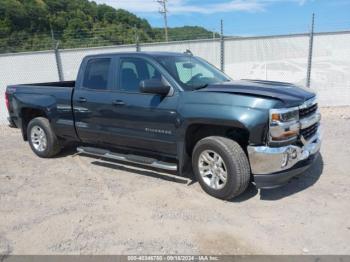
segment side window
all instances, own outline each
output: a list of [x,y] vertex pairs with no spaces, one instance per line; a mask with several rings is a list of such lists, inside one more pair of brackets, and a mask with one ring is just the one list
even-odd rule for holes
[[138,77],[138,74],[137,69],[135,63],[126,61],[123,64],[123,69],[128,69],[126,70],[131,71]]
[[147,61],[141,58],[122,58],[120,66],[120,82],[119,89],[124,90],[130,92],[139,92],[139,88],[140,82],[144,80],[155,79],[161,79],[161,75],[159,71],[151,64]]
[[111,62],[111,58],[95,58],[97,59],[92,59],[88,61],[85,71],[85,73],[83,81],[83,87],[85,88],[97,90],[107,90],[108,88],[108,75]]

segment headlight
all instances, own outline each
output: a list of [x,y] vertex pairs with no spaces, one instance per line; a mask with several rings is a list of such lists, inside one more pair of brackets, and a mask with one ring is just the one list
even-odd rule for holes
[[270,109],[270,121],[269,134],[270,142],[283,142],[290,141],[296,139],[299,134],[300,129],[299,116],[299,110],[298,106],[293,108],[285,109]]

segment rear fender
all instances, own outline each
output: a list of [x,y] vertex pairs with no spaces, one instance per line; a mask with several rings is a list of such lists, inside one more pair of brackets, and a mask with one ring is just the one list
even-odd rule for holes
[[15,111],[20,112],[22,108],[28,108],[39,109],[44,111],[48,117],[53,114],[55,113],[57,106],[55,97],[50,95],[30,94],[20,93],[22,94],[16,94],[15,92],[14,97],[14,105],[18,110]]
[[27,119],[27,116],[23,114],[28,111],[25,110],[34,110],[41,113],[38,115],[44,116],[48,119],[50,123],[57,113],[56,99],[49,95],[26,94],[20,93],[22,94],[18,94],[14,93],[12,103],[14,110],[15,114],[15,118],[19,120],[15,123],[22,131],[22,135],[25,141],[26,139],[26,129],[28,122],[32,119]]

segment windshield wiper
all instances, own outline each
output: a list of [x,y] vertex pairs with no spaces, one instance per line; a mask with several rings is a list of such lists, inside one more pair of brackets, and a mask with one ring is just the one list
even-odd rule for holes
[[202,84],[204,85],[194,87],[194,90],[198,90],[206,88],[209,84]]

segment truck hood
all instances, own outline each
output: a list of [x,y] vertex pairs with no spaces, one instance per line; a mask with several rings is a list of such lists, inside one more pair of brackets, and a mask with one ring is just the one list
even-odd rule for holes
[[241,80],[237,81],[226,82],[217,84],[211,84],[204,88],[197,91],[202,92],[216,92],[225,93],[244,94],[248,95],[266,97],[280,100],[284,103],[286,107],[292,107],[301,105],[304,102],[314,97],[315,93],[308,89],[289,83],[271,81],[255,80]]

